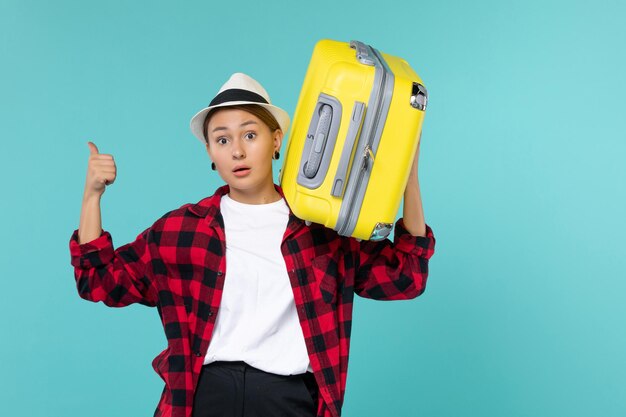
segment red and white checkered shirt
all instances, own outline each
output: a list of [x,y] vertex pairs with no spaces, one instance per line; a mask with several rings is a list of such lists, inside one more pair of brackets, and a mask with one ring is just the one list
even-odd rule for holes
[[[226,184],[214,194],[194,204],[187,204],[167,213],[136,237],[135,241],[114,249],[110,233],[105,231],[92,242],[78,244],[78,229],[72,234],[69,245],[79,295],[85,299],[115,307],[138,303],[158,308],[169,345],[151,363],[166,384],[154,416],[191,417],[195,389],[216,320],[226,276],[226,248],[223,219],[220,213],[220,199],[230,190]],[[288,224],[281,245],[309,357],[320,392],[317,409],[317,417],[340,417],[345,391],[354,293],[367,298],[382,300],[412,299],[424,292],[428,271],[428,260],[434,254],[435,239],[430,227],[426,225],[427,237],[413,236],[404,228],[402,218],[396,222],[393,241],[358,241],[353,238],[339,236],[335,231],[318,224],[307,225],[290,212]],[[279,186],[274,187],[283,195]]]

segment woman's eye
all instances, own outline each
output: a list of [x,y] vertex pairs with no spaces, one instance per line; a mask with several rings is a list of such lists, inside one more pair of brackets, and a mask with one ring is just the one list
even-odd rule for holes
[[227,141],[227,139],[223,137],[221,137],[216,140],[216,142],[219,144],[225,144]]
[[249,133],[246,133],[245,137],[248,139],[254,139],[256,137],[256,133],[252,132],[247,132]]

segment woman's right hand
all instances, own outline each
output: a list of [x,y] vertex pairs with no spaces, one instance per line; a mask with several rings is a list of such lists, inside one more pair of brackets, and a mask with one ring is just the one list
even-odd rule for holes
[[114,183],[116,176],[116,166],[112,155],[108,154],[100,154],[96,145],[91,142],[87,142],[90,150],[85,188],[85,197],[100,197],[104,192],[107,186]]

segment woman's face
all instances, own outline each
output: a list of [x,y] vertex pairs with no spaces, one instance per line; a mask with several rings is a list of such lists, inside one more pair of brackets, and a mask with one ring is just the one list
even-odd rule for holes
[[207,136],[208,140],[207,149],[209,156],[214,163],[221,178],[229,185],[231,197],[244,202],[248,201],[253,203],[264,194],[275,192],[273,185],[272,168],[272,157],[275,151],[280,149],[282,134],[280,130],[271,132],[268,126],[256,116],[243,110],[224,108],[213,115],[207,126]]

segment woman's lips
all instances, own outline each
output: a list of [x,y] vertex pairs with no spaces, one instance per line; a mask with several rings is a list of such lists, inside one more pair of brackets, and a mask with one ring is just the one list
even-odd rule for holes
[[237,177],[242,177],[246,176],[250,173],[251,169],[249,168],[243,168],[233,171],[233,175],[234,175]]

